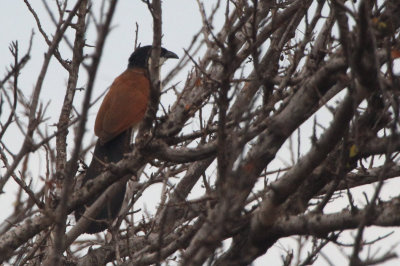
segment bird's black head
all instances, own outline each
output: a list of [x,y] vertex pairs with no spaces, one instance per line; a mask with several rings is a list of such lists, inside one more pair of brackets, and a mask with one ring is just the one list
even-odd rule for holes
[[[137,67],[142,68],[147,68],[148,62],[149,57],[150,59],[152,46],[148,45],[149,46],[145,46],[137,48],[131,55],[129,59],[128,69],[129,68]],[[179,57],[174,53],[162,47],[161,48],[160,61],[162,58],[165,62],[165,60],[170,58],[174,58],[178,59]]]

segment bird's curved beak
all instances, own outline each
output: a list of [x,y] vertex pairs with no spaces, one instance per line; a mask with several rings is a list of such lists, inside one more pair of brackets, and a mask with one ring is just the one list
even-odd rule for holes
[[179,57],[174,53],[170,51],[167,51],[163,56],[164,58],[168,58],[179,59]]

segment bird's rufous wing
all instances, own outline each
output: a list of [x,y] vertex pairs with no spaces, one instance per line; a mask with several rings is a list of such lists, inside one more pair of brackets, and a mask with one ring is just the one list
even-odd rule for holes
[[106,95],[97,114],[95,125],[95,133],[103,143],[104,143],[114,138],[124,131],[139,124],[145,115],[148,101],[150,84],[148,79],[145,75],[144,70],[132,69],[128,69],[118,77],[114,81],[109,91]]

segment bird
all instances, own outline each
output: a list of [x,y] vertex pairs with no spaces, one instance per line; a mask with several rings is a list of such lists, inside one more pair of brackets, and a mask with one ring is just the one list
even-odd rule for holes
[[[109,90],[105,96],[100,107],[95,120],[94,133],[98,137],[93,154],[92,160],[83,177],[81,186],[85,185],[89,180],[93,180],[104,171],[104,163],[115,163],[121,160],[125,154],[131,151],[131,138],[133,130],[138,128],[146,113],[150,91],[149,66],[151,58],[151,50],[154,48],[150,45],[137,48],[129,57],[127,69],[114,80]],[[108,228],[111,223],[117,216],[121,208],[126,189],[124,185],[120,192],[113,198],[108,199],[104,207],[90,223],[84,232],[91,234],[101,232]],[[168,59],[176,59],[180,58],[176,54],[161,47],[160,60],[160,66]],[[75,212],[75,218],[77,222],[80,219],[85,211],[85,207],[89,207],[100,195],[97,195],[93,200],[89,202],[84,206],[79,207]]]

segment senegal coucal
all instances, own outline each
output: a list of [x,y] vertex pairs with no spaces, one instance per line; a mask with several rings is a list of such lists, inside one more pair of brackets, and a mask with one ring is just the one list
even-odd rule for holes
[[[123,158],[124,153],[130,152],[130,145],[132,130],[138,127],[144,117],[147,107],[150,90],[150,84],[148,67],[152,46],[145,46],[136,49],[130,57],[127,69],[119,76],[113,82],[101,105],[96,118],[94,130],[95,134],[98,138],[95,148],[92,160],[88,168],[82,181],[82,186],[89,180],[96,178],[104,169],[104,163],[113,163],[117,162]],[[85,232],[92,234],[105,230],[116,217],[120,210],[126,190],[125,185],[115,198],[108,199],[105,206],[89,225]],[[179,58],[176,54],[161,47],[160,61],[160,65],[166,60],[170,58]],[[86,207],[81,207],[75,211],[75,218],[78,221],[84,212]],[[90,202],[85,206],[90,206],[97,197]]]

